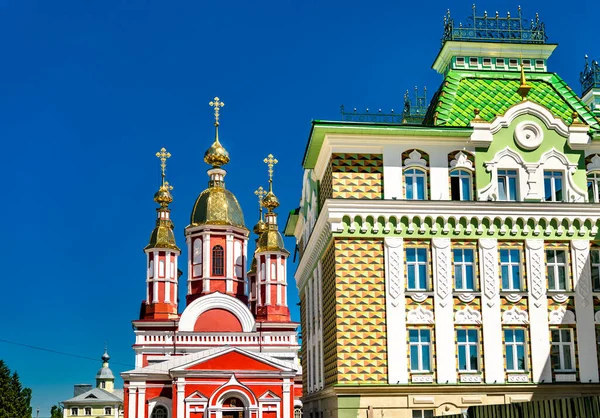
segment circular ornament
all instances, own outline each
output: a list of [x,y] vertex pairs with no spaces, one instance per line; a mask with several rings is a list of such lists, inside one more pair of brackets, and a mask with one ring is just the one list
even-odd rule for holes
[[537,148],[541,145],[543,138],[543,132],[540,126],[534,122],[529,121],[525,121],[518,124],[515,129],[514,134],[514,138],[520,147],[528,150],[532,150]]

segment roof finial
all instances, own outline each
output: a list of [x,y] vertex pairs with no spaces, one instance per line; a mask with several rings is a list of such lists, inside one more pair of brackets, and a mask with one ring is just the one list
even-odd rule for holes
[[531,88],[532,87],[527,84],[527,81],[525,75],[524,68],[522,62],[522,58],[521,61],[521,68],[520,85],[517,91],[520,96],[521,96],[523,101],[524,101],[529,92]]
[[259,220],[255,226],[254,231],[257,235],[261,235],[266,229],[266,225],[263,220],[263,199],[267,193],[260,185],[259,188],[253,192],[258,197],[259,209]]
[[166,183],[165,182],[166,165],[167,159],[171,157],[171,155],[163,146],[160,151],[156,153],[156,157],[160,159],[161,163],[161,166],[162,184]]
[[272,178],[273,180],[273,169],[274,165],[278,163],[278,160],[274,158],[272,154],[269,154],[268,157],[263,160],[268,166],[269,180],[269,191],[265,196],[262,201],[263,206],[268,209],[268,213],[272,213],[273,209],[278,208],[279,204],[278,200],[274,194],[272,185],[273,183]]
[[268,157],[263,160],[265,164],[266,163],[268,167],[269,179],[269,191],[272,191],[272,186],[273,168],[278,162],[278,160],[274,158],[272,154],[269,154]]
[[214,100],[209,102],[209,105],[214,108],[215,124],[215,126],[219,126],[219,114],[220,108],[224,106],[224,102],[220,101],[219,97],[215,97]]
[[215,140],[212,146],[205,152],[204,161],[208,164],[213,166],[213,168],[219,168],[229,162],[229,154],[219,142],[219,132],[218,132],[220,112],[220,108],[224,107],[224,102],[220,101],[219,97],[215,97],[212,101],[209,102],[209,105],[214,108],[215,126]]
[[171,158],[171,154],[163,147],[160,151],[156,153],[156,157],[160,159],[161,163],[160,165],[161,169],[161,185],[159,189],[156,193],[154,197],[155,202],[159,204],[163,208],[167,208],[172,201],[173,200],[170,191],[174,188],[165,180],[166,174],[166,165],[167,159]]

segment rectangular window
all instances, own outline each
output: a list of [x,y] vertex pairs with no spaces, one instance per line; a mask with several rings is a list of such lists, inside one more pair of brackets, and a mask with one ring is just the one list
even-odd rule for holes
[[563,202],[563,173],[560,171],[544,171],[544,181],[545,201]]
[[71,408],[71,416],[78,416],[78,408]]
[[433,410],[413,410],[412,413],[412,418],[432,418],[434,417]]
[[551,357],[552,369],[557,372],[575,371],[575,357],[574,343],[571,329],[552,329],[551,332],[552,345],[551,350]]
[[409,332],[410,358],[410,366],[412,372],[427,372],[431,371],[431,339],[430,330],[426,329],[411,329]]
[[424,171],[417,169],[407,169],[404,173],[405,183],[405,187],[406,199],[411,200],[426,200],[426,174]]
[[567,256],[565,250],[559,250],[553,249],[551,250],[546,250],[548,277],[548,290],[555,291],[567,291]]
[[487,67],[491,66],[491,58],[483,58],[483,65],[485,66],[489,66]]
[[502,284],[502,290],[507,291],[520,291],[522,282],[521,277],[521,251],[517,249],[500,248],[500,260]]
[[531,65],[531,60],[529,59],[523,59],[522,62],[523,67],[525,68],[529,68]]
[[503,67],[505,65],[505,61],[504,58],[496,58],[495,63],[496,61],[496,66],[501,67]]
[[458,290],[468,290],[472,291],[475,290],[474,285],[475,268],[474,249],[465,249],[463,248],[459,249],[455,248],[453,251],[454,267],[455,289]]
[[458,359],[460,372],[474,372],[478,371],[478,354],[479,350],[478,343],[478,331],[475,329],[458,329],[457,333]]
[[591,267],[591,273],[593,289],[595,291],[600,291],[600,250],[594,249],[590,251]]
[[587,182],[588,194],[589,202],[600,203],[600,173],[592,173],[588,175]]
[[465,62],[465,58],[463,57],[458,57],[457,56],[456,61],[457,66],[464,66]]
[[478,66],[478,58],[476,57],[470,57],[469,62],[471,66]]
[[85,416],[91,416],[92,414],[92,409],[90,407],[86,407],[85,410]]
[[107,415],[112,415],[112,408],[110,407],[105,407],[105,409],[104,414]]
[[451,199],[457,201],[471,201],[471,175],[468,171],[460,169],[455,169],[450,173],[451,187]]
[[535,63],[535,67],[539,69],[543,69],[544,67],[544,60],[536,60]]
[[498,200],[503,201],[517,201],[517,170],[497,170],[498,182]]
[[506,369],[510,372],[521,372],[526,371],[525,338],[525,331],[522,329],[504,329],[505,345]]
[[406,249],[407,279],[407,290],[427,290],[427,277],[428,263],[427,256],[428,248],[408,247]]
[[516,67],[518,64],[518,60],[516,59],[509,59],[509,66],[512,67]]

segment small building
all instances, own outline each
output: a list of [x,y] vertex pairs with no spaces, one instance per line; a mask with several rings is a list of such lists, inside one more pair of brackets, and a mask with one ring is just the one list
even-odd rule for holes
[[115,379],[112,371],[109,367],[109,363],[110,357],[106,350],[102,356],[102,366],[98,371],[96,375],[96,387],[88,384],[80,384],[74,385],[74,391],[73,398],[63,401],[63,414],[64,418],[71,417],[88,416],[95,417],[110,417],[117,418],[122,415],[123,393],[123,389],[115,389],[114,384]]

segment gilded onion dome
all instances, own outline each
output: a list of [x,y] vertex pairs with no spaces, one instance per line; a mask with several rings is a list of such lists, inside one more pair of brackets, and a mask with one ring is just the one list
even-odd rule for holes
[[279,206],[279,202],[273,191],[273,166],[278,162],[271,153],[269,156],[263,160],[268,165],[269,171],[269,191],[263,196],[261,204],[267,209],[266,220],[266,230],[261,233],[257,243],[257,247],[256,252],[275,251],[282,252],[288,255],[290,254],[284,247],[283,239],[278,229],[277,222],[277,214],[273,211]]
[[268,224],[268,228],[267,231],[263,232],[258,240],[256,252],[275,251],[284,253],[288,255],[290,254],[284,247],[283,237],[278,230],[276,224]]
[[229,154],[225,148],[221,145],[218,139],[218,132],[217,136],[214,142],[209,149],[205,152],[204,157],[204,161],[215,168],[218,168],[230,162]]

